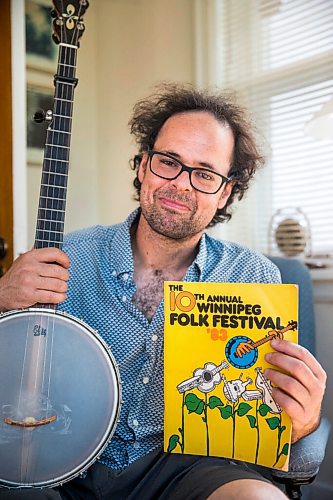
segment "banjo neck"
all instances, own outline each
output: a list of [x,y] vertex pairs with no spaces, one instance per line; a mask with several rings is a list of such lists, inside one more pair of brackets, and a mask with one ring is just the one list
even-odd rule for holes
[[74,93],[77,82],[76,75],[76,66],[78,43],[79,38],[85,27],[77,21],[72,37],[64,36],[70,19],[66,21],[62,18],[59,23],[59,17],[54,24],[55,30],[59,30],[59,38],[55,32],[52,37],[59,43],[59,51],[57,69],[54,79],[55,88],[53,110],[46,112],[45,119],[50,122],[47,129],[42,170],[42,174],[37,219],[34,248],[55,247],[61,249],[63,241],[68,176]]

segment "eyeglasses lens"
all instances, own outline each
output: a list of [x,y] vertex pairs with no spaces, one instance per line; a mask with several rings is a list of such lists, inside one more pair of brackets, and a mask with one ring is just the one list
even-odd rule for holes
[[[193,188],[208,194],[216,193],[222,185],[222,177],[207,169],[194,168],[188,171]],[[162,178],[171,180],[176,178],[184,168],[182,164],[175,159],[160,153],[154,153],[151,158],[151,169],[153,173]]]

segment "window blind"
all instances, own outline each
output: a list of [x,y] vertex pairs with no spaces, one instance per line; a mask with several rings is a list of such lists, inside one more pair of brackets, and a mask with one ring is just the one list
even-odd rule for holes
[[235,89],[250,111],[261,133],[259,137],[263,142],[268,160],[265,173],[260,174],[245,208],[236,209],[231,235],[233,239],[264,252],[268,251],[268,236],[271,217],[277,210],[289,207],[298,207],[304,212],[310,222],[312,245],[312,253],[333,253],[333,143],[316,140],[306,135],[305,126],[311,118],[333,94],[333,0],[222,0],[215,2],[216,64],[217,83],[225,88]]

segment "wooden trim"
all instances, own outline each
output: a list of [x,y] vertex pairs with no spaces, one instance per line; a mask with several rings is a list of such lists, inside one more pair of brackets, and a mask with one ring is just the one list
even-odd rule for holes
[[0,93],[0,197],[0,234],[6,241],[8,245],[7,256],[0,263],[6,270],[11,265],[13,258],[13,196],[12,163],[13,159],[12,152],[12,87],[11,64],[11,21],[10,0],[1,0],[0,30],[1,64]]

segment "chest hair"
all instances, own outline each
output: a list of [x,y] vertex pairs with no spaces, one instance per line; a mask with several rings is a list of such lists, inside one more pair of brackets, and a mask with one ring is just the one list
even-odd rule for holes
[[132,299],[134,304],[145,316],[150,321],[152,319],[163,297],[163,293],[164,281],[177,279],[167,272],[159,270],[152,270],[148,272],[146,271],[143,276],[137,276],[136,281],[136,291]]

